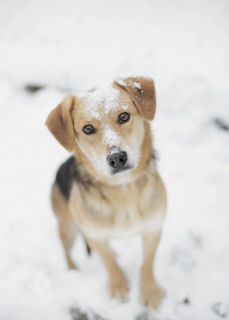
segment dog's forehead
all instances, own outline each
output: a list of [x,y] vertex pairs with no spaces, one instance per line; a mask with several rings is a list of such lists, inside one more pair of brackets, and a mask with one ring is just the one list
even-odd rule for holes
[[116,113],[120,111],[126,111],[130,105],[131,100],[128,95],[117,87],[118,86],[110,85],[102,86],[83,93],[78,94],[77,97],[80,103],[79,104],[78,111],[85,117],[89,120],[101,120],[106,118],[109,114]]

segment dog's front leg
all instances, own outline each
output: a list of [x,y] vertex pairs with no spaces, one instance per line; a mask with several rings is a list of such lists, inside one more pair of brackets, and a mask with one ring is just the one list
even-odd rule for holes
[[108,244],[106,240],[90,239],[87,238],[90,247],[96,251],[100,256],[107,269],[109,276],[109,282],[110,280],[109,287],[111,296],[113,296],[121,300],[125,300],[128,290],[128,283],[122,271],[115,261],[114,256],[108,246]]
[[165,295],[164,291],[157,284],[155,280],[152,267],[156,251],[160,238],[161,232],[157,232],[153,233],[146,233],[142,235],[143,249],[143,264],[141,270],[141,299],[143,304],[155,309],[159,307],[161,298],[163,298]]

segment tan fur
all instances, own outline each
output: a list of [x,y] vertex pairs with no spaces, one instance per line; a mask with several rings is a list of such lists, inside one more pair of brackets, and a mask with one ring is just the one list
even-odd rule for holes
[[144,233],[142,237],[143,243],[144,261],[141,270],[141,300],[143,304],[147,305],[152,308],[158,308],[160,303],[160,299],[165,296],[164,290],[159,287],[156,282],[152,270],[152,266],[154,259],[157,247],[160,239],[161,233],[159,230],[158,232],[150,234],[151,233]]
[[91,248],[97,251],[106,267],[110,278],[109,288],[111,296],[113,296],[121,300],[125,300],[128,290],[128,283],[122,271],[117,264],[115,260],[114,256],[108,246],[107,241],[108,240],[89,239],[89,244]]
[[[113,88],[119,90],[119,107],[112,109],[108,113],[104,112],[105,106],[102,102],[99,108],[101,119],[94,118],[87,112],[85,101],[80,97],[72,97],[71,103],[65,100],[48,116],[47,125],[60,143],[65,146],[68,150],[73,149],[78,165],[77,169],[81,179],[81,183],[74,183],[69,201],[64,198],[56,184],[54,184],[52,194],[52,205],[60,224],[60,233],[69,267],[74,267],[70,254],[70,249],[73,243],[75,222],[84,235],[91,248],[98,252],[107,269],[110,280],[110,294],[125,300],[128,289],[128,285],[125,276],[115,261],[114,256],[110,251],[107,243],[110,238],[132,236],[141,233],[143,240],[144,261],[141,271],[141,298],[143,303],[153,308],[157,308],[163,295],[163,290],[158,287],[153,276],[152,265],[159,240],[166,209],[166,192],[162,181],[156,169],[150,129],[149,119],[153,119],[155,112],[155,97],[154,84],[152,80],[138,77],[125,79],[113,83]],[[108,125],[111,130],[119,133],[122,138],[120,144],[121,149],[129,148],[129,153],[139,155],[139,159],[133,159],[137,164],[133,169],[110,177],[103,167],[98,165],[101,156],[101,163],[111,150],[111,146],[104,143],[104,133]],[[118,124],[116,120],[121,112],[127,112],[131,114],[129,122],[122,125]],[[98,129],[95,135],[87,136],[82,132],[82,128],[90,123]],[[75,138],[74,144],[72,138],[74,134]],[[59,116],[65,115],[64,120]]]
[[139,77],[132,77],[123,80],[123,84],[118,81],[116,83],[130,94],[140,114],[141,114],[148,120],[153,120],[155,115],[156,107],[156,98],[154,82],[152,79]]
[[72,151],[74,147],[74,139],[75,141],[74,134],[74,130],[72,120],[72,115],[71,115],[74,103],[74,98],[70,94],[65,97],[65,98],[62,103],[57,106],[50,114],[46,122],[46,126],[47,125],[49,129],[59,142],[61,144],[69,151]]
[[73,245],[75,239],[76,233],[76,226],[73,218],[70,212],[67,200],[65,198],[59,189],[59,188],[55,182],[52,189],[51,198],[52,208],[56,215],[59,223],[58,228],[60,238],[62,242],[69,269],[76,269],[76,266],[71,257],[70,251]]

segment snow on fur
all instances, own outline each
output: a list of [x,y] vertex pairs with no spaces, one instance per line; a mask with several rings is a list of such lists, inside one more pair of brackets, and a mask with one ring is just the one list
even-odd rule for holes
[[[229,258],[228,251],[229,199],[228,195],[229,165],[228,153],[229,89],[228,0],[188,1],[134,1],[110,2],[103,0],[87,0],[87,6],[78,1],[18,1],[0,1],[0,45],[1,49],[0,70],[1,112],[0,120],[1,158],[0,174],[1,192],[0,253],[0,319],[15,320],[70,320],[80,318],[115,320],[167,319],[184,320],[208,320],[227,319],[229,315]],[[121,303],[109,297],[106,271],[95,251],[91,257],[87,256],[84,242],[79,235],[72,252],[79,269],[75,271],[67,271],[65,259],[57,233],[57,222],[50,206],[50,189],[58,167],[69,155],[55,140],[44,125],[48,113],[61,101],[66,93],[76,93],[109,82],[104,80],[140,75],[155,79],[157,98],[157,113],[152,125],[154,145],[160,156],[157,164],[168,191],[168,211],[155,262],[156,279],[168,294],[158,312],[146,312],[139,302],[140,293],[139,282],[142,254],[140,237],[129,240],[111,242],[112,248],[130,283],[130,291],[128,301]],[[98,105],[105,100],[104,115],[115,107],[119,97],[116,91],[109,87],[83,96],[88,102],[88,110],[96,118],[100,117]],[[29,84],[36,84],[46,87],[35,94],[28,93],[23,89]],[[107,126],[104,141],[111,143],[118,138]]]
[[86,92],[78,94],[78,97],[82,99],[84,101],[86,108],[90,115],[96,119],[100,119],[103,115],[99,110],[102,104],[104,105],[103,112],[105,112],[105,114],[108,114],[111,109],[116,109],[119,105],[119,90],[114,88],[110,85],[106,85],[108,86],[102,86],[91,91]]

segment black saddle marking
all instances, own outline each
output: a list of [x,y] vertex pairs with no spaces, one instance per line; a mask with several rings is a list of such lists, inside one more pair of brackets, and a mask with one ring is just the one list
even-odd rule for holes
[[77,165],[76,158],[75,158],[72,156],[60,166],[57,172],[56,177],[56,182],[59,187],[61,191],[68,200],[70,196],[73,183],[73,182],[76,178],[77,174]]

